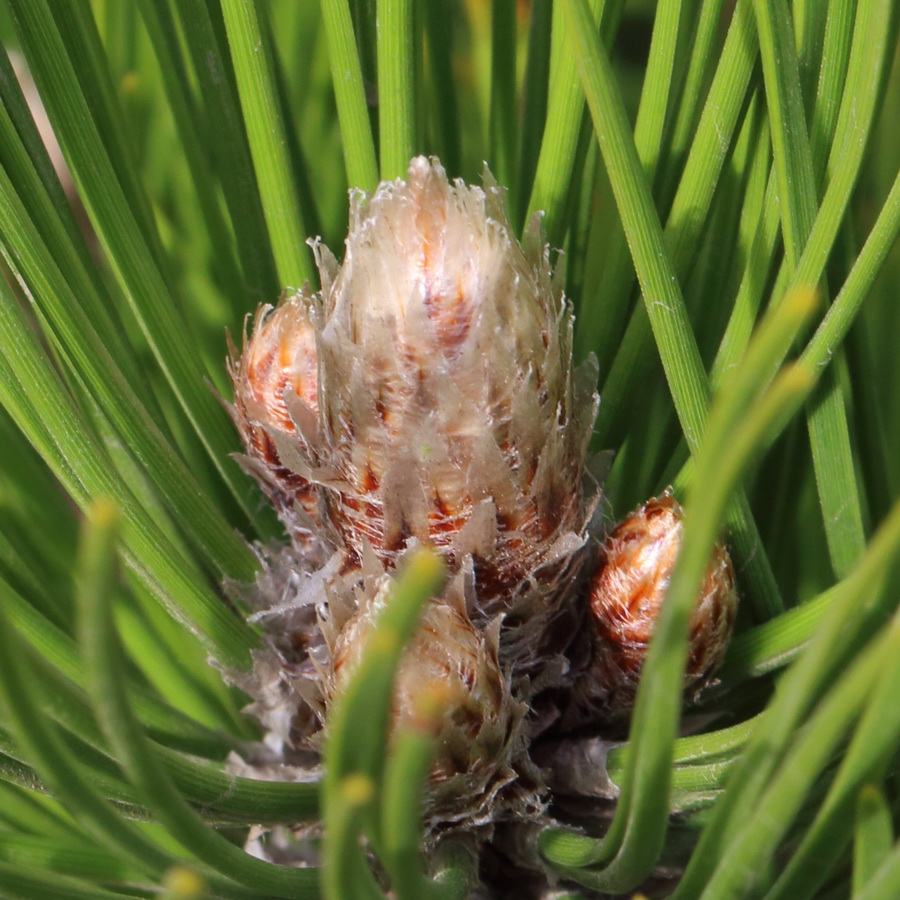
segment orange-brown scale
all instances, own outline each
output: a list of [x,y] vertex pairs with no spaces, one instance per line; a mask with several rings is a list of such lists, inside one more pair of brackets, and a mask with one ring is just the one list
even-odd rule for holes
[[436,345],[446,356],[451,357],[458,352],[469,333],[472,321],[473,305],[466,296],[462,285],[458,284],[455,292],[449,294],[439,291],[432,291],[430,285],[426,284],[424,303],[426,313],[433,326]]
[[[509,594],[539,566],[544,552],[563,523],[573,521],[577,516],[577,495],[573,494],[542,505],[533,498],[524,499],[515,509],[497,509],[496,516],[498,530],[496,547],[488,557],[475,557],[476,588],[480,602],[487,604]],[[347,546],[359,553],[365,540],[384,562],[390,563],[396,553],[403,550],[411,534],[408,524],[402,523],[386,535],[383,502],[379,492],[380,481],[368,466],[359,478],[359,490],[329,492],[329,518],[334,523]],[[414,536],[442,553],[452,567],[463,562],[454,551],[455,538],[472,516],[474,507],[471,497],[467,494],[454,503],[446,499],[437,488],[431,487],[427,516],[427,533],[418,533]],[[530,468],[529,482],[535,477],[537,464]]]

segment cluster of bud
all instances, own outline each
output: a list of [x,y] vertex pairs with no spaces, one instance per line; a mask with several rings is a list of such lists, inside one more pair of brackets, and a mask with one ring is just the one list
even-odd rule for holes
[[[260,483],[293,540],[286,553],[319,560],[301,576],[282,565],[277,600],[256,614],[283,631],[275,640],[286,673],[273,688],[274,666],[266,669],[266,698],[296,692],[291,712],[298,742],[316,748],[315,719],[327,726],[328,709],[352,672],[401,557],[416,544],[432,547],[455,574],[447,593],[433,599],[402,663],[395,691],[394,729],[414,719],[422,695],[443,697],[444,715],[435,728],[438,749],[430,779],[427,817],[433,829],[484,827],[500,814],[544,808],[540,774],[527,755],[530,736],[537,733],[529,701],[545,689],[582,696],[598,722],[627,710],[678,547],[681,511],[669,493],[650,501],[602,541],[594,519],[599,490],[587,473],[586,456],[597,405],[595,361],[590,359],[576,369],[572,361],[572,312],[552,271],[537,216],[519,244],[507,218],[502,190],[486,175],[484,189],[449,181],[437,160],[413,159],[406,180],[382,183],[372,195],[352,193],[349,234],[342,263],[314,241],[322,291],[288,294],[277,308],[262,307],[240,355],[233,350],[230,369],[235,389],[232,413],[246,448],[244,464]],[[718,548],[695,615],[687,684],[699,684],[720,660],[734,617],[733,573],[725,549]],[[296,580],[304,581],[303,600],[284,601]],[[588,623],[589,659],[576,662]]]

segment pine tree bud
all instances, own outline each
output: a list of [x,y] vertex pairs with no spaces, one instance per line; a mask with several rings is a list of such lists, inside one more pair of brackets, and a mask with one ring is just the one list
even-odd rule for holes
[[304,530],[318,519],[316,487],[299,470],[297,454],[305,448],[307,440],[298,433],[296,417],[305,417],[313,421],[318,409],[317,388],[318,379],[315,334],[310,309],[311,298],[302,294],[287,294],[276,309],[269,305],[261,306],[256,313],[250,338],[245,340],[241,356],[232,350],[229,370],[234,386],[234,403],[231,411],[247,452],[244,464],[258,481],[279,515],[291,531]]
[[[426,814],[428,830],[467,829],[487,823],[511,809],[540,809],[540,777],[527,757],[523,722],[528,707],[513,697],[498,660],[499,623],[483,632],[472,625],[460,603],[447,596],[427,606],[419,627],[404,655],[395,683],[390,734],[405,728],[426,728],[435,735],[436,749],[427,787]],[[383,579],[375,595],[363,599],[357,612],[342,626],[333,643],[331,661],[324,687],[326,710],[352,675],[365,648],[381,598],[391,583]],[[441,712],[423,714],[423,707],[432,706],[439,699]]]
[[318,341],[321,410],[316,478],[322,489],[324,515],[343,542],[360,556],[367,544],[390,566],[412,537],[437,549],[454,565],[472,555],[479,603],[489,608],[495,599],[512,595],[543,566],[581,545],[590,509],[581,489],[585,457],[597,403],[595,362],[574,373],[571,352],[572,311],[551,276],[548,247],[541,242],[539,220],[533,220],[523,247],[517,242],[507,219],[502,191],[489,180],[484,189],[450,182],[439,162],[418,156],[410,165],[407,180],[382,183],[372,197],[354,196],[344,260],[340,267],[325,247],[315,245],[322,281],[322,318]]
[[[681,542],[683,511],[669,489],[663,494],[644,503],[616,527],[607,538],[601,550],[601,565],[591,581],[589,592],[591,618],[595,631],[595,652],[588,682],[593,704],[612,719],[631,709],[645,657],[668,586]],[[737,603],[733,568],[726,547],[721,542],[715,546],[711,561],[705,574],[692,618],[684,688],[699,688],[721,662],[728,644],[736,613]]]

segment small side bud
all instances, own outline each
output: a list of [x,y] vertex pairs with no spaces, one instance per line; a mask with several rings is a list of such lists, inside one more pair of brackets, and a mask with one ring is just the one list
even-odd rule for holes
[[[427,786],[426,831],[477,827],[512,809],[540,807],[541,784],[525,752],[525,704],[512,698],[509,682],[500,665],[497,653],[498,627],[482,632],[472,625],[464,610],[445,596],[427,606],[420,626],[404,655],[395,686],[390,733],[413,728],[433,735],[437,744]],[[390,579],[384,579],[376,595],[363,599],[359,611],[343,625],[332,646],[332,657],[324,686],[327,709],[354,673],[367,642],[373,638],[374,617]]]
[[[646,654],[669,583],[682,538],[683,511],[668,488],[663,494],[644,503],[623,521],[609,534],[600,551],[602,563],[589,584],[590,621],[594,628],[595,648],[589,680],[590,705],[607,718],[620,717],[631,709]],[[685,679],[685,690],[699,688],[720,664],[728,644],[737,608],[734,572],[728,552],[720,542],[715,548],[703,581],[691,623],[690,646]]]
[[233,352],[228,368],[235,388],[232,414],[247,452],[246,466],[258,481],[279,515],[292,533],[306,528],[297,519],[298,508],[311,524],[317,521],[317,488],[297,470],[296,459],[283,458],[295,447],[302,451],[307,441],[298,431],[297,418],[305,416],[313,424],[318,409],[317,388],[318,383],[315,335],[308,298],[302,294],[288,294],[277,308],[264,304],[257,310],[250,338],[246,339],[240,356]]

